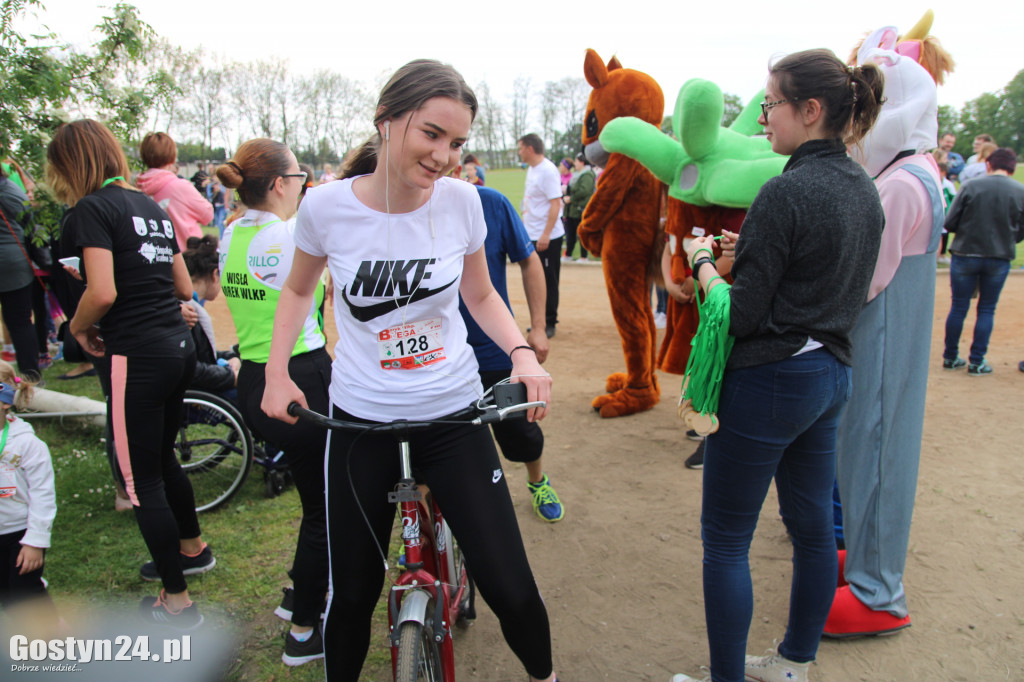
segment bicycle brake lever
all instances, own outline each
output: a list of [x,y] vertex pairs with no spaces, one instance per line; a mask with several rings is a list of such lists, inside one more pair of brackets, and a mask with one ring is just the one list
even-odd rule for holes
[[[520,412],[524,413],[529,410],[535,408],[542,408],[546,406],[546,401],[531,401],[498,409],[499,419],[504,420],[510,414]],[[525,417],[525,413],[521,416]]]
[[[533,401],[512,405],[499,409],[493,406],[484,408],[485,411],[478,417],[470,422],[475,425],[488,424],[502,421],[507,418],[509,414],[523,412],[534,408],[547,406],[544,401]],[[521,415],[516,415],[525,417],[525,414]]]

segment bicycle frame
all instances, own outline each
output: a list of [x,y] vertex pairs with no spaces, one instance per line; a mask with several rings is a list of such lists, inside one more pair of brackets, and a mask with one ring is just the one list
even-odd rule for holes
[[[401,420],[370,426],[332,419],[291,403],[288,408],[288,413],[328,428],[361,431],[370,429],[390,432],[398,440],[400,461],[400,481],[393,492],[388,493],[388,502],[399,504],[407,569],[397,580],[389,593],[388,603],[393,676],[398,677],[401,632],[415,632],[416,628],[403,628],[404,624],[418,624],[421,635],[431,634],[440,660],[434,659],[440,669],[442,682],[455,682],[452,625],[458,621],[463,601],[468,599],[467,618],[473,618],[472,598],[474,593],[471,580],[455,553],[454,540],[438,505],[433,501],[421,503],[422,496],[412,476],[408,432],[441,422],[435,420],[418,422]],[[546,406],[543,401],[511,403],[507,398],[503,407],[477,405],[478,416],[464,423],[478,425],[499,422],[509,414]],[[411,659],[403,659],[403,667],[416,661],[415,654]],[[525,387],[520,392],[520,401],[525,400]],[[433,647],[427,655],[436,653]]]
[[[401,463],[401,479],[394,493],[389,493],[389,501],[399,503],[406,563],[406,570],[393,585],[389,594],[389,619],[393,675],[397,666],[399,626],[404,622],[415,621],[421,624],[430,623],[440,651],[444,682],[454,682],[454,651],[451,627],[459,617],[459,606],[469,587],[466,573],[459,575],[450,541],[450,534],[440,509],[434,500],[424,501],[412,478],[408,440],[398,435]],[[432,614],[427,612],[430,600],[425,598],[409,598],[417,592],[428,594],[433,599],[434,607]],[[429,534],[422,533],[423,511],[427,514]]]

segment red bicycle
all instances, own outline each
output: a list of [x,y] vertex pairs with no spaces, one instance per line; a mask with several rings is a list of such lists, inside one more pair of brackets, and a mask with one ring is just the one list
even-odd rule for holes
[[467,624],[475,618],[475,590],[464,559],[436,501],[429,494],[425,500],[412,475],[408,434],[412,431],[443,423],[487,424],[502,420],[513,414],[522,418],[526,410],[544,406],[545,402],[526,402],[524,384],[507,384],[505,389],[497,391],[497,405],[478,405],[472,418],[457,420],[397,421],[379,424],[364,424],[333,419],[292,403],[288,410],[290,414],[328,428],[353,431],[385,431],[393,434],[398,444],[401,464],[401,478],[394,491],[388,493],[388,502],[399,504],[406,569],[392,586],[388,598],[389,626],[394,682],[455,682],[452,624]]

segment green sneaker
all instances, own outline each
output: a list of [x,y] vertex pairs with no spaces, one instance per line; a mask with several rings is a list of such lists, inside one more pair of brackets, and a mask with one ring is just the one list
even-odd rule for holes
[[543,480],[537,484],[528,481],[528,488],[532,495],[532,504],[534,510],[540,518],[547,522],[553,523],[561,520],[564,516],[564,509],[557,494],[551,486],[549,477],[545,474]]

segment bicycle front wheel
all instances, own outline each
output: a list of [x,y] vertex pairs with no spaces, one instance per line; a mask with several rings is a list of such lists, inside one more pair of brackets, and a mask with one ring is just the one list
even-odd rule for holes
[[399,638],[395,678],[395,682],[442,682],[443,678],[440,654],[439,643],[435,641],[432,627],[423,625],[414,621],[409,621],[399,625]]

